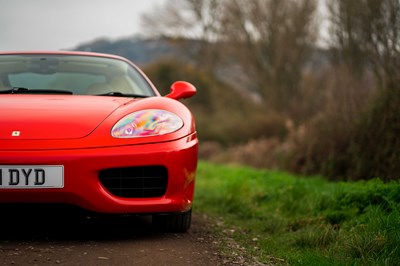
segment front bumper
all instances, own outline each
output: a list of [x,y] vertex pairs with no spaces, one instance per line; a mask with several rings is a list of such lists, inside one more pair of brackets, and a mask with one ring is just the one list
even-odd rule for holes
[[[64,165],[64,188],[38,189],[0,189],[0,203],[58,203],[75,205],[88,210],[100,213],[158,213],[187,211],[191,208],[193,199],[197,164],[198,141],[195,135],[172,141],[160,143],[101,148],[53,150],[0,151],[0,165]],[[99,172],[105,169],[131,167],[137,166],[164,166],[168,172],[168,182],[166,191],[163,196],[151,198],[124,198],[113,195],[103,186],[99,179]]]

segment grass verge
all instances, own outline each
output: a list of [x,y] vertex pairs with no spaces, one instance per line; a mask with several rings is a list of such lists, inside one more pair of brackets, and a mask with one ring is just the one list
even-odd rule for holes
[[330,182],[318,177],[301,177],[282,172],[261,170],[243,167],[219,165],[201,161],[199,163],[194,206],[195,210],[223,220],[223,229],[230,231],[234,239],[259,261],[267,264],[282,265],[400,265],[400,182],[385,183],[377,179],[368,181],[348,182]]

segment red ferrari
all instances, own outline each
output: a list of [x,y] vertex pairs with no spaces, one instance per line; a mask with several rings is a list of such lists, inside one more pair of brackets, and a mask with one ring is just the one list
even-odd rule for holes
[[79,52],[19,52],[15,53],[0,53],[0,203],[44,203],[67,204],[100,214],[143,214],[152,215],[152,221],[170,231],[185,232],[190,228],[197,162],[198,142],[193,115],[178,99],[189,98],[196,93],[195,87],[188,82],[178,81],[172,84],[168,95],[162,97],[153,84],[137,66],[125,58],[106,54]]

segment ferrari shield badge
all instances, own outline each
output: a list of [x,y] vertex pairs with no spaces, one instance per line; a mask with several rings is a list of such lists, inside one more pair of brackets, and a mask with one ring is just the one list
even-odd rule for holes
[[11,135],[13,137],[19,137],[20,135],[20,131],[13,131]]

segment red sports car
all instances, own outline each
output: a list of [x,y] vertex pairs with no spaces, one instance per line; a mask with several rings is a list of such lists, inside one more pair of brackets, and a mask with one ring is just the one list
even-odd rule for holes
[[106,54],[64,51],[60,52],[34,52],[0,53],[0,203],[56,203],[72,205],[95,213],[120,214],[143,214],[152,215],[153,221],[171,231],[184,232],[190,228],[197,162],[198,142],[193,115],[187,107],[177,100],[193,96],[197,90],[190,83],[178,81],[171,85],[170,93],[163,97],[140,69],[126,58]]

